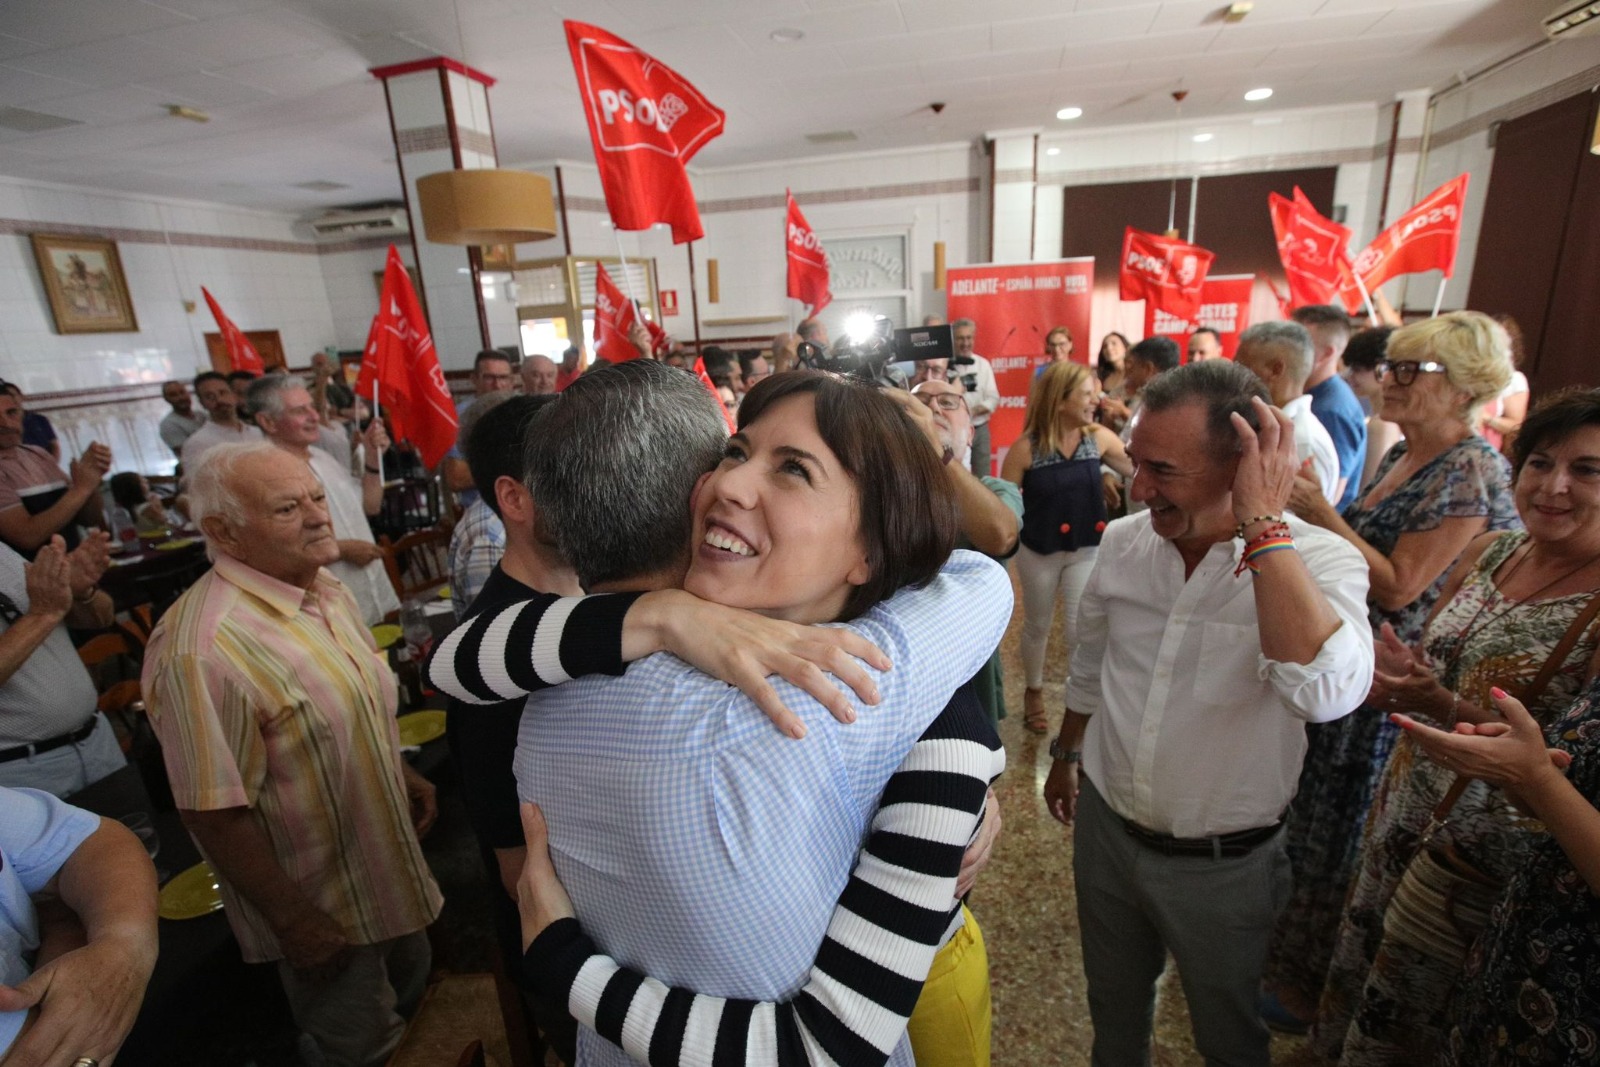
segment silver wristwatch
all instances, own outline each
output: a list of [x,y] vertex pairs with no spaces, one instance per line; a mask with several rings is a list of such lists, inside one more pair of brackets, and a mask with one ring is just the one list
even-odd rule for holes
[[1050,756],[1058,762],[1075,763],[1082,763],[1082,751],[1078,749],[1067,750],[1058,738],[1051,740],[1048,749]]

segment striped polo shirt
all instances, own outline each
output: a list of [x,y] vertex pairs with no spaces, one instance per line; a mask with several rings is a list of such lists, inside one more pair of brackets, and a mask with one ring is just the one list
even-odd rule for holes
[[[412,830],[398,747],[395,680],[381,659],[347,589],[324,569],[309,590],[279,581],[221,554],[212,570],[171,607],[150,638],[142,680],[151,721],[162,745],[176,803],[187,811],[248,807],[288,877],[357,944],[370,944],[421,930],[437,916],[443,900]],[[269,924],[239,891],[222,878],[221,891],[230,923],[248,962],[266,962],[283,956]]]

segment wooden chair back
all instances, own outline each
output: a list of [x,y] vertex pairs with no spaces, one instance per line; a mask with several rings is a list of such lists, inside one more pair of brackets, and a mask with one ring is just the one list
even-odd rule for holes
[[451,530],[434,528],[408,534],[391,543],[386,537],[380,539],[386,570],[397,595],[402,602],[410,598],[432,596],[441,587],[448,584],[450,579],[449,547]]

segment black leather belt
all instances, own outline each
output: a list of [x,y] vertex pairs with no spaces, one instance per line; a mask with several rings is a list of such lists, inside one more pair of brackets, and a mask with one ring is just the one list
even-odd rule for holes
[[1142,845],[1166,855],[1199,856],[1215,858],[1244,856],[1274,837],[1282,827],[1282,821],[1270,825],[1207,838],[1180,838],[1150,830],[1118,816],[1126,833]]
[[78,729],[54,738],[0,750],[0,763],[5,763],[81,742],[92,734],[97,724],[98,716],[93,714],[88,721]]

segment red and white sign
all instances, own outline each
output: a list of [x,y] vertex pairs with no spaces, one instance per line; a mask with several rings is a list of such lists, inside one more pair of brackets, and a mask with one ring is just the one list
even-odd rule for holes
[[564,23],[608,207],[613,223],[623,231],[645,230],[657,222],[670,224],[675,242],[694,240],[704,235],[686,165],[707,142],[722,133],[726,116],[681,75],[622,39],[598,27],[570,20]]
[[222,310],[219,304],[206,288],[202,286],[202,293],[218,326],[229,352],[232,371],[246,371],[259,375],[265,374],[264,361],[248,338]]
[[435,468],[457,439],[457,416],[421,307],[395,245],[389,246],[378,314],[373,321],[355,388],[360,396],[372,397],[374,387],[397,440],[410,440],[417,447],[426,468]]
[[974,350],[991,362],[1001,397],[999,409],[991,416],[991,448],[996,470],[1005,451],[1020,433],[1027,399],[1037,368],[1046,363],[1045,336],[1056,326],[1066,326],[1077,341],[1073,359],[1088,362],[1094,257],[1083,257],[1056,261],[952,268],[948,271],[947,308],[949,319],[970,318],[976,323]]
[[1119,269],[1119,291],[1122,301],[1145,300],[1147,309],[1158,308],[1178,317],[1194,316],[1201,305],[1201,288],[1215,255],[1204,248],[1167,237],[1138,230],[1130,226],[1126,228]]
[[1204,281],[1198,313],[1192,318],[1177,317],[1146,304],[1144,335],[1148,337],[1160,335],[1171,338],[1185,354],[1189,336],[1196,328],[1207,327],[1218,331],[1224,356],[1232,360],[1237,350],[1239,336],[1250,324],[1254,275],[1227,275],[1209,277]]
[[659,303],[662,317],[677,316],[679,312],[678,294],[676,290],[664,289],[659,291]]
[[1446,278],[1451,277],[1459,244],[1461,222],[1469,175],[1463,174],[1436,189],[1375,239],[1355,260],[1355,270],[1370,291],[1397,275],[1440,270]]
[[787,295],[808,305],[808,317],[818,314],[831,300],[829,265],[824,248],[800,210],[791,192],[786,190],[787,204],[786,227]]

